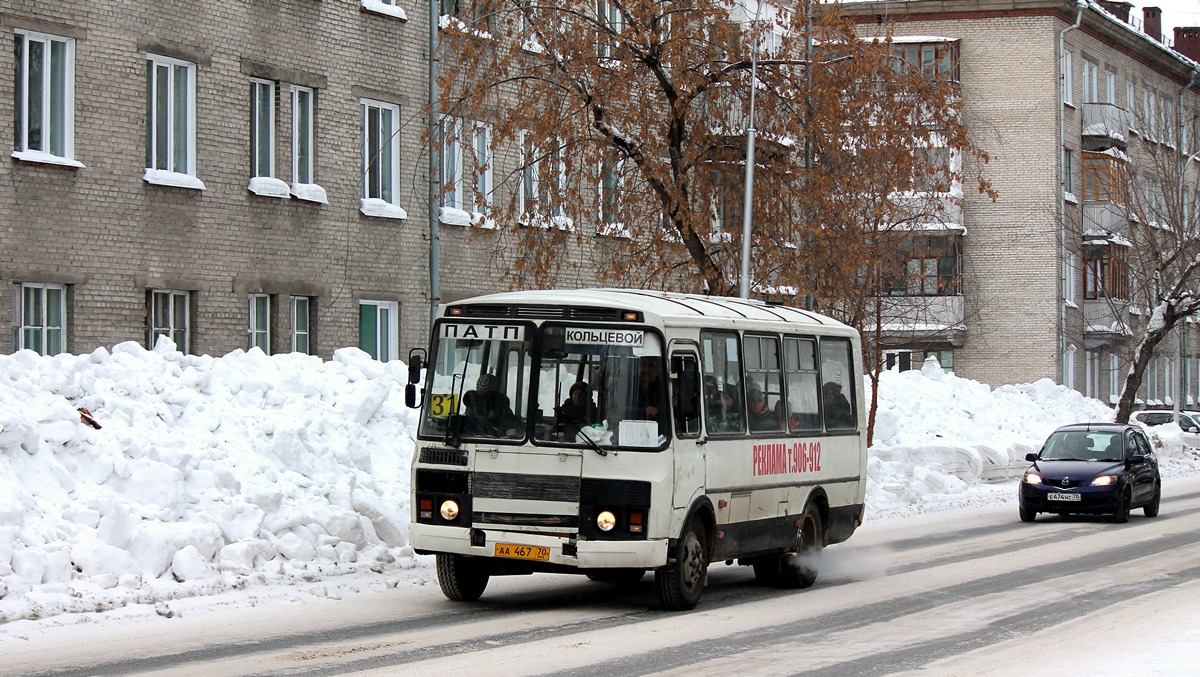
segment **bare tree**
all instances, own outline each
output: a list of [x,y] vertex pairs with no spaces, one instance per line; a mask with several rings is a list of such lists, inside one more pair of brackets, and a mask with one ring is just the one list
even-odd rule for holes
[[1085,283],[1102,285],[1106,298],[1129,298],[1129,312],[1123,316],[1124,330],[1129,336],[1129,368],[1122,383],[1115,419],[1127,422],[1151,359],[1174,330],[1186,331],[1185,320],[1200,315],[1200,225],[1197,221],[1200,198],[1197,188],[1195,136],[1200,129],[1195,118],[1173,105],[1138,109],[1134,124],[1140,132],[1140,142],[1130,147],[1129,156],[1116,149],[1084,156],[1084,191],[1126,205],[1127,232],[1117,234],[1127,239],[1123,263],[1088,272]]
[[954,83],[899,59],[889,40],[860,40],[835,6],[813,2],[764,7],[758,22],[745,8],[707,0],[561,0],[479,0],[443,20],[441,106],[446,113],[492,124],[492,140],[511,162],[489,218],[506,239],[515,262],[507,270],[511,284],[554,284],[568,251],[586,237],[603,253],[600,277],[612,282],[730,293],[738,288],[747,125],[751,90],[755,96],[754,128],[759,142],[755,156],[752,213],[752,279],[757,288],[790,289],[831,310],[860,292],[860,271],[879,259],[878,230],[914,218],[905,197],[919,186],[949,186],[963,179],[956,165],[928,162],[932,147],[986,160],[968,140]]

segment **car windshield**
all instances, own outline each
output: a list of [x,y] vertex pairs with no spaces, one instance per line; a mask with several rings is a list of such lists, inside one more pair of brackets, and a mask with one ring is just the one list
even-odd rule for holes
[[1120,461],[1123,457],[1122,438],[1121,433],[1090,431],[1057,431],[1048,438],[1039,456],[1040,460]]

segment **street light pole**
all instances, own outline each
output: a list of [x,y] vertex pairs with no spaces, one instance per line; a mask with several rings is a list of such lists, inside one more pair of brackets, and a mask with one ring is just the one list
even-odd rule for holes
[[[757,85],[757,63],[758,45],[754,43],[751,47],[751,70],[749,110],[747,124],[747,146],[746,151],[741,260],[741,272],[739,286],[739,298],[749,299],[750,279],[750,266],[752,217],[755,141],[756,132],[755,125],[755,96]],[[751,30],[752,34],[759,20],[763,0],[756,0],[756,8]]]

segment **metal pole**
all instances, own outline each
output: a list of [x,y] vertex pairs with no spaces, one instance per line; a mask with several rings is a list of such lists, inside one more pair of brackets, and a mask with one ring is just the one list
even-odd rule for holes
[[438,133],[440,129],[439,110],[439,90],[437,77],[441,67],[437,56],[440,13],[440,0],[430,0],[429,53],[429,168],[429,230],[430,240],[429,263],[430,295],[430,328],[436,317],[440,303],[439,261],[440,257],[439,224],[439,200],[441,191],[440,170],[440,156],[437,150]]
[[[754,119],[755,113],[755,97],[757,78],[758,45],[753,43],[751,55],[752,68],[751,72],[749,110],[747,124],[747,139],[743,215],[741,266],[739,289],[739,298],[749,299],[750,279],[750,267],[754,165],[755,139],[756,132]],[[757,0],[754,18],[751,28],[751,33],[757,27],[763,0]]]

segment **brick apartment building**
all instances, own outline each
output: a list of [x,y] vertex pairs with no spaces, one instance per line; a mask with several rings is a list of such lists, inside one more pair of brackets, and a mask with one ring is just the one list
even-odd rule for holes
[[[1129,213],[1118,196],[1105,188],[1120,161],[1128,161],[1136,175],[1147,143],[1174,143],[1174,124],[1156,132],[1146,126],[1155,111],[1181,111],[1191,127],[1200,109],[1200,29],[1176,28],[1173,48],[1162,38],[1160,10],[1146,7],[1143,17],[1132,16],[1128,2],[1077,3],[1072,0],[982,0],[970,2],[916,1],[846,3],[843,10],[857,18],[860,36],[882,35],[892,26],[896,49],[923,68],[957,68],[966,120],[978,144],[991,155],[988,165],[964,169],[968,176],[979,169],[1000,195],[995,202],[967,188],[962,197],[961,222],[948,224],[928,238],[941,248],[913,255],[916,261],[937,260],[940,270],[954,270],[954,284],[930,286],[929,294],[941,297],[940,316],[922,332],[895,322],[891,327],[891,362],[916,365],[931,352],[951,364],[957,373],[995,385],[1047,378],[1108,402],[1128,368],[1128,338],[1118,321],[1138,312],[1116,281],[1103,279],[1125,247]],[[1186,384],[1183,402],[1195,402],[1200,364],[1200,339],[1190,336],[1180,345],[1178,335],[1163,343],[1146,377],[1142,398],[1149,402],[1175,402],[1181,381]],[[1198,165],[1188,159],[1187,189],[1194,194]],[[1195,152],[1190,137],[1183,148]]]

